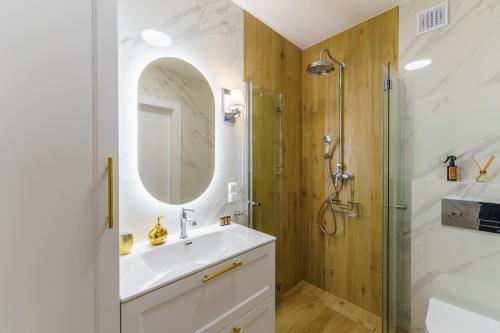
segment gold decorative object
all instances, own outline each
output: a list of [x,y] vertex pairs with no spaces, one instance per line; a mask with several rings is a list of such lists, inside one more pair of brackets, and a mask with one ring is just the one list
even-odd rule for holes
[[240,327],[233,327],[232,332],[233,333],[238,333],[242,332],[242,329],[244,328]]
[[205,275],[202,280],[203,283],[205,283],[216,278],[217,278],[222,275],[233,270],[242,266],[243,264],[243,262],[234,262],[232,265],[220,271],[210,275]]
[[132,232],[124,231],[119,233],[119,255],[122,256],[127,255],[130,253],[133,246],[133,236]]
[[161,219],[165,217],[157,217],[157,220],[154,228],[150,230],[149,235],[148,233],[148,238],[151,244],[155,246],[158,245],[165,243],[168,233],[168,231],[161,224]]
[[222,215],[224,216],[221,216],[219,220],[220,224],[220,226],[226,226],[231,224],[231,216],[227,215]]
[[480,181],[481,178],[487,174],[487,171],[495,159],[497,157],[494,155],[492,155],[488,160],[483,167],[481,167],[478,161],[473,157],[472,158],[476,165],[479,169],[479,174],[476,178],[476,181]]

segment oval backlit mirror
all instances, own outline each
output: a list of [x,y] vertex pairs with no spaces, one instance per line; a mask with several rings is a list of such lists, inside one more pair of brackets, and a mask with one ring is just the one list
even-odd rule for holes
[[192,201],[203,193],[211,182],[214,172],[215,148],[215,105],[214,96],[208,82],[199,70],[187,62],[176,58],[161,58],[149,64],[141,74],[138,87],[138,165],[140,178],[147,191],[160,201],[170,204],[181,204]]

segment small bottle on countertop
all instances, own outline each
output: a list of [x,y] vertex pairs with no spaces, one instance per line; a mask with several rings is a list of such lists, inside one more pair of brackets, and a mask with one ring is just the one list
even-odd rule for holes
[[445,164],[449,162],[449,164],[447,167],[447,180],[450,181],[457,181],[458,179],[458,168],[455,163],[455,162],[458,158],[457,157],[453,155],[449,155],[445,161],[444,162]]
[[229,215],[222,215],[219,220],[219,221],[220,226],[226,226],[231,224],[231,216]]

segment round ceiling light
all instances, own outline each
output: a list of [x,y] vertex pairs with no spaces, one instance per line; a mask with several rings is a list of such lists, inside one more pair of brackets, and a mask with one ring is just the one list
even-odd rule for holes
[[171,38],[165,33],[157,30],[151,29],[146,29],[141,32],[141,37],[142,37],[144,41],[153,46],[160,47],[167,47],[171,46],[172,42]]
[[404,66],[405,70],[411,71],[418,70],[424,68],[428,66],[432,63],[432,60],[430,59],[422,59],[424,60],[420,60],[414,61],[409,63]]

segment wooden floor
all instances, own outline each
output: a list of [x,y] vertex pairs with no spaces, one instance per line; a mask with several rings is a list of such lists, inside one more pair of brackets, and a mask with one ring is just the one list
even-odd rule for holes
[[322,332],[327,333],[379,333],[382,331],[381,326],[381,318],[344,300],[329,293],[305,281],[301,281],[298,285],[289,291],[281,297],[279,306],[276,311],[276,333],[306,333],[311,332],[318,333]]

